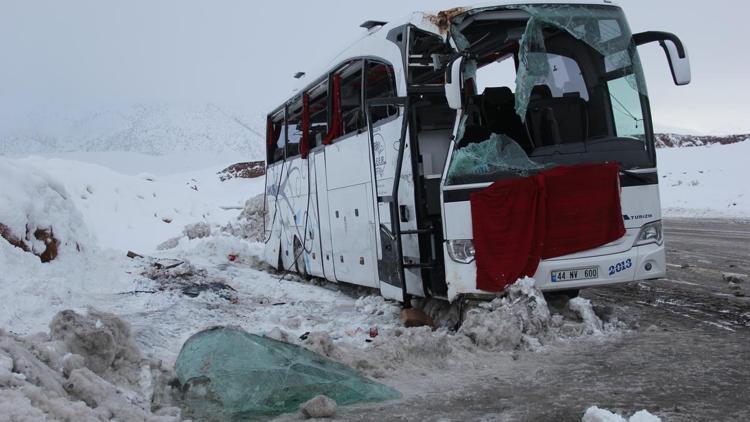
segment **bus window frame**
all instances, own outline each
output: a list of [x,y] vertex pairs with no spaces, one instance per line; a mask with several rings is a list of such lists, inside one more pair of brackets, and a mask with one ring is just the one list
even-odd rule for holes
[[[392,95],[384,97],[376,97],[372,99],[386,98],[393,98],[398,97],[397,89],[399,88],[396,79],[396,74],[394,66],[390,63],[384,60],[376,59],[367,57],[369,58],[364,58],[364,64],[363,66],[364,72],[362,94],[364,107],[368,107],[367,103],[371,99],[367,98],[367,70],[370,64],[373,63],[384,65],[390,69],[392,77]],[[379,120],[373,124],[373,123],[369,121],[369,114],[365,109],[366,126],[375,128],[391,122],[398,119],[401,115],[401,107],[396,107],[396,114]]]

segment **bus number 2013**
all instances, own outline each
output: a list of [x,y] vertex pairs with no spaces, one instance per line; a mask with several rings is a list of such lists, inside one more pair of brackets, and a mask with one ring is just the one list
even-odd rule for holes
[[632,267],[632,262],[631,258],[626,260],[618,263],[609,267],[609,275],[611,276],[615,274],[628,269]]

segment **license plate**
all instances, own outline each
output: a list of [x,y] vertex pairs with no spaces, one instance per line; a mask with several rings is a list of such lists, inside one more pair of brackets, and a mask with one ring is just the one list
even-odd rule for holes
[[599,277],[599,267],[585,267],[579,268],[551,271],[551,282],[563,282],[581,280],[595,279]]

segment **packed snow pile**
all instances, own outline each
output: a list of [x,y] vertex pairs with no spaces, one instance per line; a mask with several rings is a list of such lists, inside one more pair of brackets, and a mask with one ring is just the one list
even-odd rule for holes
[[275,338],[297,342],[329,358],[343,362],[375,378],[384,378],[397,373],[419,372],[431,368],[455,368],[463,365],[472,366],[485,355],[501,352],[512,353],[541,350],[544,346],[557,341],[591,335],[599,336],[613,334],[624,328],[624,324],[616,319],[603,321],[596,315],[590,302],[584,299],[572,299],[563,309],[551,311],[543,295],[534,285],[534,279],[526,278],[509,287],[506,296],[479,305],[467,311],[459,330],[453,331],[443,328],[434,330],[429,327],[403,328],[398,318],[398,307],[376,296],[361,298],[356,303],[361,312],[379,315],[390,322],[378,330],[369,343],[369,347],[354,346],[350,343],[338,342],[325,332],[312,332],[300,341],[285,332],[283,326],[274,331]]
[[74,254],[91,245],[91,239],[82,216],[65,187],[44,171],[21,162],[0,157],[0,230],[1,242],[6,242],[20,249],[37,255],[45,262],[53,260],[58,256]]
[[180,414],[179,409],[168,405],[169,401],[166,385],[173,375],[158,362],[143,358],[130,335],[129,327],[125,322],[113,315],[92,310],[82,313],[67,310],[57,314],[50,324],[50,332],[24,337],[9,334],[0,329],[0,414],[9,420],[31,420],[106,421],[115,419],[125,421],[178,421]]
[[743,182],[748,179],[747,157],[750,153],[750,142],[746,141],[727,145],[715,145],[687,148],[666,148],[657,150],[660,180],[660,187],[663,211],[666,216],[683,217],[731,217],[750,218],[750,185]]
[[[149,253],[165,240],[181,235],[186,224],[201,223],[218,226],[236,217],[246,200],[263,190],[263,179],[234,179],[221,182],[215,171],[225,166],[220,165],[186,173],[157,176],[151,173],[128,175],[116,172],[99,165],[66,160],[30,157],[22,159],[3,159],[1,186],[2,209],[10,208],[12,204],[31,204],[42,210],[54,210],[52,206],[40,205],[38,192],[49,192],[48,197],[60,204],[63,200],[80,211],[75,219],[68,219],[70,228],[86,227],[96,235],[96,244],[102,248]],[[12,210],[19,216],[26,211],[14,205]],[[40,191],[39,183],[46,183],[51,187]],[[22,222],[14,223],[23,228]]]
[[630,418],[626,418],[605,409],[598,408],[597,406],[593,406],[588,408],[582,418],[582,422],[661,422],[660,418],[645,410],[641,410],[633,414]]

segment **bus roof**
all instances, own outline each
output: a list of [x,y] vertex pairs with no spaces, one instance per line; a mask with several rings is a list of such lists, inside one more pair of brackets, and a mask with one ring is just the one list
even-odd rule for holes
[[[362,35],[345,48],[336,54],[329,60],[315,66],[294,84],[291,97],[294,97],[348,58],[360,57],[371,53],[363,45],[365,41],[371,38],[385,39],[391,30],[406,25],[412,25],[422,30],[446,37],[448,21],[454,17],[475,10],[514,5],[533,4],[558,4],[619,6],[616,2],[609,0],[503,0],[489,2],[468,6],[461,6],[441,11],[416,11],[388,22],[384,25],[375,25],[363,31]],[[277,108],[272,112],[277,112]]]

